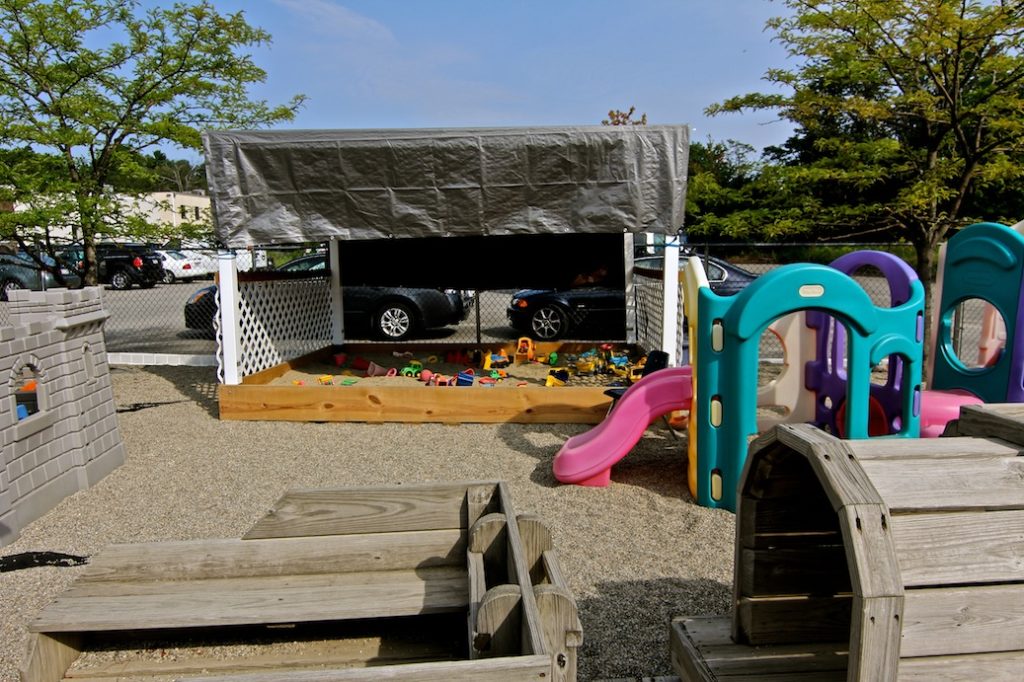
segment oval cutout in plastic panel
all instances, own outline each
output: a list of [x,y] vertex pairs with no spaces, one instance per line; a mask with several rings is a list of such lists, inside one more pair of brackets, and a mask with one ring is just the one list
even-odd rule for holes
[[819,298],[825,295],[825,288],[823,285],[815,284],[805,284],[800,287],[798,291],[798,295],[803,298]]
[[709,415],[712,426],[718,427],[722,424],[723,416],[723,409],[721,399],[716,396],[712,398],[710,406],[710,413]]
[[715,320],[712,324],[711,345],[714,352],[721,352],[724,347],[724,326],[721,320]]
[[723,495],[723,478],[720,470],[716,469],[711,472],[711,498],[717,501],[722,499]]

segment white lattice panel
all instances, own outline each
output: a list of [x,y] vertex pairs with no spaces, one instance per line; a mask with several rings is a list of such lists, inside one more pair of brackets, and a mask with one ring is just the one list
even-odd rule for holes
[[652,278],[637,274],[634,279],[634,289],[636,312],[637,344],[647,350],[661,349],[662,343],[662,310],[663,304],[662,283],[660,279]]
[[331,302],[329,280],[325,278],[296,280],[249,282],[239,282],[241,341],[241,375],[247,376],[327,346],[331,344]]

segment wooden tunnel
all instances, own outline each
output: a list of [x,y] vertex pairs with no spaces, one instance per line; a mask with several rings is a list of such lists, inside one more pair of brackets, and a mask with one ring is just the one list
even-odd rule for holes
[[946,438],[925,440],[889,439],[841,441],[809,425],[781,425],[752,443],[739,488],[732,618],[677,618],[671,626],[672,663],[683,680],[729,680],[766,679],[904,681],[1024,679],[1024,456],[1024,405],[981,405],[966,407]]
[[[21,672],[23,682],[54,682],[73,679],[203,679],[240,682],[356,680],[526,680],[571,682],[576,676],[576,651],[582,640],[581,626],[547,528],[534,515],[515,515],[504,482],[472,482],[405,485],[379,488],[310,489],[290,491],[243,538],[116,545],[99,554],[74,584],[30,624],[29,652]],[[252,655],[223,658],[214,647],[235,641],[249,642],[275,640]],[[180,655],[155,657],[137,654],[139,649],[182,651]],[[123,651],[123,655],[90,660],[91,651]]]

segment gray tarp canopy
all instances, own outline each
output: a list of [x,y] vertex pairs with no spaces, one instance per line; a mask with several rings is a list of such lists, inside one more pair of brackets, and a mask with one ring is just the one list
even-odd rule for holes
[[683,223],[689,136],[686,125],[665,126],[624,126],[438,129],[246,131],[211,131],[204,133],[204,145],[217,239],[228,247],[327,241],[332,238],[363,239],[481,235],[652,232],[675,235]]

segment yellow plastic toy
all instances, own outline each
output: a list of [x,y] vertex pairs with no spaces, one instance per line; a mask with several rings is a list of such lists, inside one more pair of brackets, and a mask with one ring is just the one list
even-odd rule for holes
[[517,342],[516,351],[514,357],[514,363],[519,364],[533,361],[535,358],[535,348],[533,340],[528,337],[520,337]]

